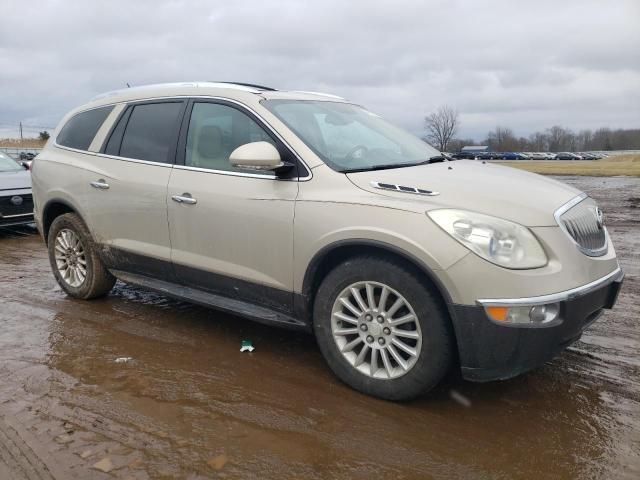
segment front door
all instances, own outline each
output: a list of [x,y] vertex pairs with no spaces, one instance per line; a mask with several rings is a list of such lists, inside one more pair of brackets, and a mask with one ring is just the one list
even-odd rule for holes
[[229,161],[230,153],[240,145],[257,141],[267,141],[282,149],[276,138],[259,124],[258,120],[236,105],[223,102],[195,100],[187,110],[178,156],[184,164],[173,167],[168,190],[168,212],[173,265],[178,280],[188,286],[286,311],[292,305],[293,238],[294,203],[298,192],[298,181],[281,179],[270,173],[260,174],[232,167]]

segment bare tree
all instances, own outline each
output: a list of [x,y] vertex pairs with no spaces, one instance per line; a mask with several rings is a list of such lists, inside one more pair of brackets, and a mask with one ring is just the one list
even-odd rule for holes
[[518,140],[511,129],[504,127],[498,126],[491,132],[489,132],[486,143],[490,148],[490,150],[500,152],[518,150],[520,142]]
[[446,151],[451,140],[458,130],[459,123],[457,110],[447,105],[443,105],[435,112],[428,115],[425,119],[426,140],[433,146],[440,151]]

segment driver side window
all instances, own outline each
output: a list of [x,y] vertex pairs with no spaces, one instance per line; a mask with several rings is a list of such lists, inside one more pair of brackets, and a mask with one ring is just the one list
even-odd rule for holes
[[185,158],[185,165],[202,168],[224,171],[243,171],[240,169],[233,167],[229,161],[230,154],[238,147],[247,143],[262,141],[268,142],[276,146],[273,140],[260,125],[244,113],[232,107],[221,104],[200,102],[193,105],[187,136]]

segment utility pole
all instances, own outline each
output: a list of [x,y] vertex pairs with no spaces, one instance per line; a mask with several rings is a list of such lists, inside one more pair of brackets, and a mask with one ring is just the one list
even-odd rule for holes
[[22,148],[24,144],[23,139],[23,130],[22,123],[20,120],[20,127],[19,125],[20,133],[20,144]]

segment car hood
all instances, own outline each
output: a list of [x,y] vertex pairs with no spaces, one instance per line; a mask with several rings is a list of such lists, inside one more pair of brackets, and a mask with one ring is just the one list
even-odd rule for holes
[[29,171],[25,170],[17,170],[19,171],[4,172],[0,172],[0,192],[9,190],[30,189],[31,187],[31,176]]
[[[557,226],[554,216],[555,210],[582,192],[572,187],[547,177],[512,168],[479,161],[459,160],[455,161],[386,170],[347,173],[349,180],[360,188],[369,192],[411,202],[418,202],[425,211],[440,208],[456,208],[470,210],[510,220],[526,226]],[[381,189],[374,186],[375,182],[439,192],[434,196]]]

